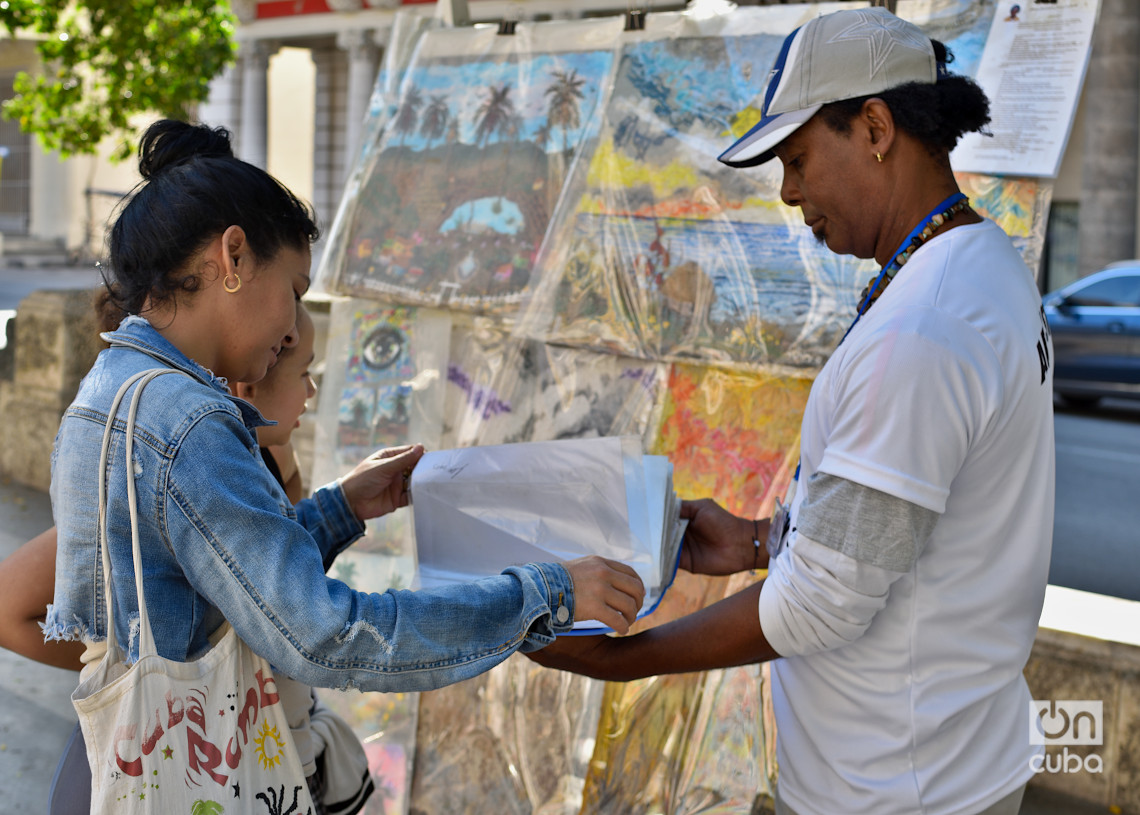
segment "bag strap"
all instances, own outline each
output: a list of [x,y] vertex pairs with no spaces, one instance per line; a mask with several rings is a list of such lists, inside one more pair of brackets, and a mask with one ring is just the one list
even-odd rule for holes
[[115,627],[112,588],[111,562],[107,542],[107,464],[113,425],[123,399],[133,384],[139,383],[130,402],[125,430],[125,452],[124,461],[127,478],[128,503],[131,523],[133,564],[139,613],[140,631],[139,657],[157,652],[147,613],[143,585],[141,552],[138,528],[136,487],[132,464],[135,420],[141,395],[147,384],[160,375],[172,373],[186,374],[173,368],[156,368],[137,373],[124,382],[116,394],[109,410],[102,443],[99,470],[100,476],[98,488],[99,521],[97,542],[100,547],[103,567],[107,625],[107,655],[117,659],[117,639]]

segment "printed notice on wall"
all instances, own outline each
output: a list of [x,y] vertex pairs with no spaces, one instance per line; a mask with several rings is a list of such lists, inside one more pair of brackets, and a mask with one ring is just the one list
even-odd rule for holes
[[965,135],[952,155],[954,170],[999,175],[1041,176],[1054,177],[1058,173],[1086,71],[1099,0],[999,0],[975,79],[991,99],[990,137],[975,133]]

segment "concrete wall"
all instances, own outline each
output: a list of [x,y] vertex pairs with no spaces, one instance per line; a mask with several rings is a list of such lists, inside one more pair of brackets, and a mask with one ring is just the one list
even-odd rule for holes
[[[1140,811],[1140,646],[1045,628],[1041,628],[1025,673],[1035,700],[1082,700],[1101,701],[1103,705],[1103,745],[1047,746],[1048,764],[1030,783],[1034,786],[1100,806],[1119,815],[1137,815]],[[1100,760],[1087,758],[1095,754]],[[1099,766],[1100,772],[1090,771]]]
[[37,291],[25,298],[18,306],[13,341],[2,353],[8,356],[10,365],[0,365],[9,375],[0,381],[0,416],[4,416],[3,441],[0,445],[0,476],[45,491],[49,489],[51,453],[60,418],[74,397],[81,379],[91,366],[100,348],[92,303],[93,293],[89,290],[71,291]]

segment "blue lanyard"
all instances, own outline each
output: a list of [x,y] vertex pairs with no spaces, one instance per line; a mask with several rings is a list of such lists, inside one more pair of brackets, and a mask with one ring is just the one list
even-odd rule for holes
[[[866,295],[858,308],[856,316],[840,341],[840,345],[852,331],[859,320],[869,307],[876,291],[898,258],[911,244],[914,238],[921,234],[924,229],[930,224],[933,218],[966,198],[962,192],[956,192],[934,207],[906,237],[885,265],[868,290]],[[799,461],[792,482],[798,481],[800,472]]]

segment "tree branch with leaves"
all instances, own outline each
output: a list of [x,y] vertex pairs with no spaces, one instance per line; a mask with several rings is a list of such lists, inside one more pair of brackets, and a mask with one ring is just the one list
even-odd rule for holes
[[121,140],[112,155],[120,159],[130,155],[137,135],[131,126],[132,117],[144,114],[187,120],[197,105],[208,98],[210,81],[236,59],[234,34],[237,22],[227,3],[213,0],[0,0],[0,24],[11,33],[33,38],[42,63],[38,71],[17,74],[14,97],[3,104],[3,116],[18,121],[22,130],[38,137],[45,149],[58,151],[64,156],[95,153],[102,140],[109,137]]

